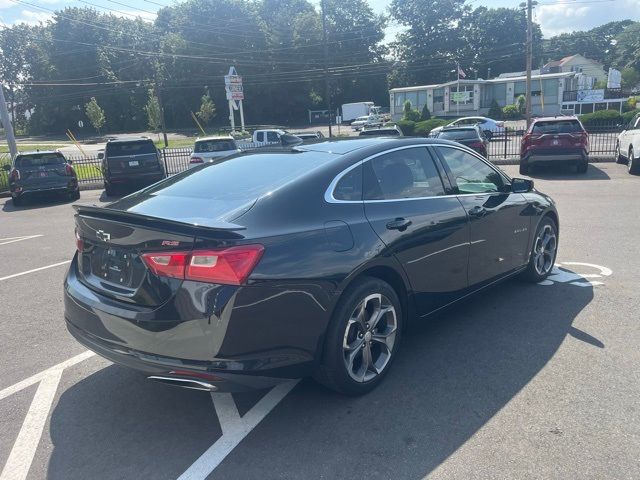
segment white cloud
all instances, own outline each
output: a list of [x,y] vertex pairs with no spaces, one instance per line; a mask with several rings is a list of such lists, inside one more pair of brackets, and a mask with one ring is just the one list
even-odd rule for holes
[[20,15],[21,16],[11,22],[13,24],[17,24],[24,23],[34,25],[39,23],[44,22],[52,18],[52,14],[44,12],[35,11],[29,10],[22,10]]
[[600,3],[582,4],[573,0],[561,0],[561,3],[549,5],[539,4],[535,10],[535,21],[540,24],[543,34],[547,38],[558,34],[581,30],[587,30],[608,22],[626,19],[640,20],[640,0],[619,0],[612,2],[605,1]]

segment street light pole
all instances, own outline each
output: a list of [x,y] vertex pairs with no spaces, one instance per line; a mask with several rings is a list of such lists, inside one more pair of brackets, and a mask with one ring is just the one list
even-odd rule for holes
[[532,12],[533,6],[537,4],[537,1],[533,0],[528,0],[519,6],[526,8],[527,12],[526,52],[526,120],[527,128],[531,125],[532,108],[531,96],[532,86],[532,49],[533,35]]
[[323,33],[324,55],[324,68],[325,90],[325,94],[328,112],[328,119],[329,137],[332,137],[332,123],[331,119],[332,115],[332,110],[330,94],[330,88],[328,68],[328,48],[327,39],[326,16],[326,9],[325,0],[321,0],[322,25]]
[[14,160],[17,155],[17,147],[14,134],[13,128],[7,107],[5,98],[3,90],[4,87],[0,83],[0,120],[4,128],[5,133],[11,157],[11,160]]

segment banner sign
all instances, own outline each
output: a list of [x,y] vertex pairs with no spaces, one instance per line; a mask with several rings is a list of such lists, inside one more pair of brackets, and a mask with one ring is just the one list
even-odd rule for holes
[[458,103],[465,103],[469,101],[470,97],[470,92],[466,91],[463,91],[459,92],[451,92],[451,97],[453,102]]
[[[242,81],[242,77],[236,74],[231,74],[231,68],[230,70],[230,74],[224,77],[225,81],[225,86],[226,96],[227,100],[243,100],[244,98]],[[232,68],[234,73],[235,73],[235,69]]]
[[599,102],[604,100],[604,89],[596,89],[592,90],[579,90],[577,93],[577,102]]

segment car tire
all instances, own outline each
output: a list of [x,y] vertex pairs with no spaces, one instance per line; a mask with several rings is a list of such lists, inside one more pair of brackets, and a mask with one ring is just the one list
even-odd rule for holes
[[13,205],[17,207],[25,205],[24,204],[24,199],[20,196],[16,197],[13,197],[12,202],[13,200]]
[[104,186],[104,190],[107,196],[112,196],[116,195],[116,192],[114,187],[107,183],[105,183]]
[[628,172],[633,175],[639,174],[640,172],[640,159],[636,158],[635,157],[634,153],[633,148],[629,149],[627,165],[628,167]]
[[620,146],[618,142],[616,145],[616,163],[621,164],[626,163],[626,159],[621,155]]
[[583,174],[587,172],[588,170],[588,159],[582,159],[577,165],[577,173]]
[[536,283],[545,279],[551,272],[555,263],[557,253],[558,239],[558,231],[557,226],[553,219],[549,216],[545,216],[540,222],[536,230],[526,270],[522,273],[522,278],[527,281]]
[[[401,337],[403,314],[400,301],[396,292],[389,284],[377,278],[363,277],[358,279],[345,290],[335,309],[326,333],[322,358],[314,377],[318,382],[333,390],[346,395],[355,396],[366,394],[377,386],[387,373],[398,349]],[[375,314],[381,310],[387,310],[383,317]],[[371,319],[378,317],[378,321],[372,325]]]
[[529,166],[527,162],[523,160],[521,160],[519,169],[519,173],[522,175],[527,175],[529,172]]
[[75,191],[70,193],[69,195],[69,199],[72,201],[76,201],[80,199],[80,191],[78,190]]

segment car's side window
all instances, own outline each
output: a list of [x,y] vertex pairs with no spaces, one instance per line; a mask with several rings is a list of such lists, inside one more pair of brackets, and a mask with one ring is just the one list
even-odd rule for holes
[[275,132],[267,132],[267,142],[277,142],[279,141],[279,137],[277,133]]
[[343,176],[338,182],[333,192],[333,199],[345,201],[362,201],[362,185],[363,181],[362,176],[362,166],[359,165]]
[[437,169],[426,148],[419,147],[397,150],[374,158],[363,165],[363,178],[364,192],[363,196],[365,200],[387,200],[428,197],[444,195],[444,188]]
[[454,148],[442,147],[437,147],[442,156],[452,175],[458,194],[467,194],[488,193],[501,191],[504,184],[504,180],[502,176],[484,162],[473,155],[462,150]]

